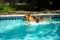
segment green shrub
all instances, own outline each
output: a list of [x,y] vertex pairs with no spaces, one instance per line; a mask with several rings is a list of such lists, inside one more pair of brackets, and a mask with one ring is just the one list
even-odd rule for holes
[[0,12],[7,12],[15,10],[16,9],[8,5],[0,4]]
[[4,12],[8,12],[13,10],[15,9],[9,6],[4,6],[3,9]]
[[16,10],[28,10],[28,5],[26,4],[24,5],[16,5]]

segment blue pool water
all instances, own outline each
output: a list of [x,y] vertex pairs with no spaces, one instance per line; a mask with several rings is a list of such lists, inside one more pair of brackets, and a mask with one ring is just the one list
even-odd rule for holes
[[47,20],[38,24],[39,25],[32,25],[34,24],[27,26],[23,25],[28,22],[25,21],[23,20],[0,20],[0,40],[60,40],[60,18],[54,18],[56,19],[48,20]]

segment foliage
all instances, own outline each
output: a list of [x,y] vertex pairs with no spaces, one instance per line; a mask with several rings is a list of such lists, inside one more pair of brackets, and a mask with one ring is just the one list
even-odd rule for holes
[[0,4],[0,12],[8,12],[14,10],[16,9],[8,5]]
[[17,5],[15,6],[16,10],[28,10],[29,6],[30,5],[24,4],[26,5]]

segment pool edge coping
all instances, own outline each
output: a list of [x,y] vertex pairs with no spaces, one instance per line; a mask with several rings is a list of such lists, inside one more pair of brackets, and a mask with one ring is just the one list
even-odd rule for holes
[[[41,16],[48,15],[60,15],[60,14],[31,14],[32,16],[36,16],[41,15]],[[24,14],[19,14],[21,15],[0,15],[0,17],[7,17],[10,16],[8,17],[13,16],[24,16]]]

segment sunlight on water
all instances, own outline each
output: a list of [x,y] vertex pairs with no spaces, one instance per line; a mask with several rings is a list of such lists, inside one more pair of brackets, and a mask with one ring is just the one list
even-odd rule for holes
[[0,21],[0,27],[1,25],[0,29],[0,33],[5,32],[9,30],[13,29],[21,25],[22,24],[21,20],[14,20],[10,21],[9,20],[5,21]]
[[27,31],[35,31],[38,26],[28,26],[30,27],[25,30]]
[[60,22],[54,21],[46,21],[38,23],[30,23],[32,24],[28,26],[24,25],[26,22],[27,21],[17,20],[7,20],[3,21],[0,21],[0,40],[59,40],[60,38],[59,34],[60,36],[59,32],[60,34]]

